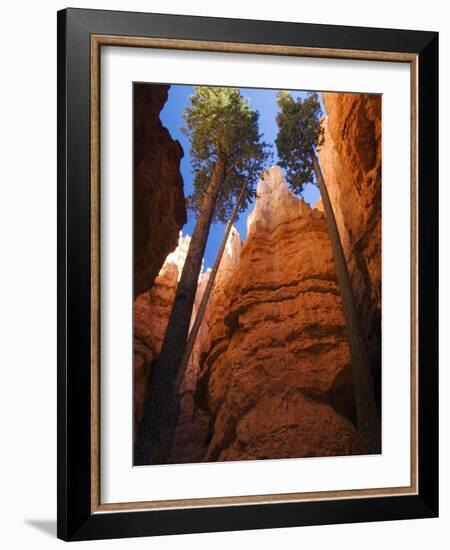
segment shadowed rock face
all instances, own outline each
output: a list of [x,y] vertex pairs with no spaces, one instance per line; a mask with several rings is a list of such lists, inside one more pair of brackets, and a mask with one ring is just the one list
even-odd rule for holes
[[134,297],[151,288],[155,279],[169,252],[173,251],[177,245],[179,231],[186,222],[186,208],[183,190],[183,182],[180,170],[180,161],[183,156],[183,150],[178,142],[172,139],[168,131],[161,123],[159,115],[168,97],[169,86],[163,85],[134,84],[134,213]]
[[169,253],[177,247],[179,232],[186,221],[186,208],[180,166],[183,151],[179,143],[171,138],[170,134],[160,121],[160,113],[168,97],[169,86],[163,85],[135,84],[133,90],[134,124],[134,186],[133,190],[134,216],[134,322],[134,427],[136,432],[142,412],[142,407],[146,392],[148,377],[151,365],[159,353],[175,293],[178,277],[178,269],[176,260],[163,265]]
[[[338,455],[358,453],[358,437],[353,424],[354,408],[349,362],[349,352],[331,248],[323,215],[292,195],[286,186],[280,169],[276,167],[270,170],[259,183],[255,209],[250,218],[248,236],[240,253],[239,261],[216,286],[212,299],[209,326],[209,341],[202,359],[202,369],[196,395],[197,403],[212,415],[211,438],[204,460],[217,460]],[[341,386],[341,402],[335,399],[335,387]]]
[[378,406],[381,402],[381,158],[381,96],[364,94],[345,94],[323,93],[323,99],[328,115],[324,122],[325,130],[325,142],[319,153],[320,162],[331,200],[348,265],[360,319],[362,323],[368,347],[376,390]]

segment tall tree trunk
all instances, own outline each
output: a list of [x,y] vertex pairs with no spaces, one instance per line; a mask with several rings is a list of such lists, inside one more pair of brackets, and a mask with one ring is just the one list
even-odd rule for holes
[[[253,167],[248,176],[244,182],[230,218],[227,223],[225,233],[206,286],[187,340],[182,361],[176,377],[175,388],[176,395],[178,396],[182,380],[183,380],[189,360],[191,356],[195,343],[212,290],[221,261],[233,224],[236,218],[245,195],[245,191],[249,180],[253,172]],[[173,446],[179,415],[178,409],[175,415],[172,419],[171,425],[167,427],[164,436],[172,449]]]
[[313,149],[311,154],[314,168],[322,200],[336,267],[337,280],[339,285],[349,341],[355,396],[358,429],[363,453],[370,454],[381,452],[380,429],[376,410],[376,406],[368,353],[357,312],[348,268],[329,195],[317,157]]
[[208,189],[203,200],[193,233],[176,293],[160,353],[155,365],[151,368],[149,388],[144,402],[142,419],[135,447],[134,461],[135,465],[152,464],[160,464],[166,462],[171,448],[166,436],[166,426],[170,426],[177,414],[178,403],[175,388],[176,377],[183,357],[198,281],[207,240],[219,192],[225,176],[226,162],[226,154],[220,153]]
[[252,169],[249,175],[244,182],[232,213],[227,223],[225,233],[213,267],[206,286],[193,324],[190,331],[186,345],[181,368],[178,375],[178,381],[177,386],[179,387],[183,378],[186,366],[190,358],[201,324],[214,284],[224,251],[234,222],[236,218],[245,195],[247,184],[252,174]]

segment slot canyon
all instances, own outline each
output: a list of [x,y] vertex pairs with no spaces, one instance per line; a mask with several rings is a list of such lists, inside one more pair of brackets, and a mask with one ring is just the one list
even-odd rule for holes
[[[247,223],[247,235],[244,241],[234,226],[230,233],[204,317],[179,392],[180,413],[170,463],[212,461],[350,455],[360,453],[349,345],[331,244],[321,201],[312,207],[289,191],[281,167],[271,166],[260,178],[255,202]],[[134,425],[135,434],[142,415],[143,402],[149,386],[151,368],[158,356],[190,239],[182,230],[187,218],[180,162],[184,152],[160,121],[160,113],[168,97],[168,86],[137,87],[135,93],[135,142],[140,144],[134,152]],[[323,93],[325,142],[318,152],[349,270],[356,305],[368,350],[379,415],[381,408],[381,96],[361,94]],[[195,299],[194,318],[211,271],[202,269]]]

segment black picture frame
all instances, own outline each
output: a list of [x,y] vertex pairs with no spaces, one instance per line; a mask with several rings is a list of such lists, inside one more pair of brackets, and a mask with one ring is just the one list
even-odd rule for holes
[[[78,9],[66,9],[58,13],[58,367],[58,537],[65,540],[79,540],[328,524],[437,517],[438,511],[438,33],[430,32],[184,16]],[[91,500],[92,473],[91,468],[91,343],[90,320],[91,313],[90,184],[90,129],[91,35],[107,35],[323,48],[343,51],[398,52],[417,55],[418,100],[417,104],[418,144],[418,366],[418,493],[414,495],[256,504],[92,513]]]

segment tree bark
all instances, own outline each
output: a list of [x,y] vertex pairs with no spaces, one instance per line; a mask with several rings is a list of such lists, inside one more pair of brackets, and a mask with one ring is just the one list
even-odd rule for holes
[[241,190],[230,218],[227,223],[225,233],[213,267],[206,286],[193,324],[190,331],[186,345],[182,363],[182,367],[179,372],[177,386],[180,386],[186,366],[190,358],[201,324],[214,284],[224,251],[234,222],[236,218],[241,204],[245,195],[245,191],[248,181],[251,176],[251,172],[242,186]]
[[[179,394],[180,387],[186,371],[187,365],[191,356],[201,324],[214,284],[215,280],[231,229],[236,218],[241,204],[244,199],[246,186],[253,172],[253,168],[242,186],[241,190],[230,218],[227,223],[225,233],[206,286],[198,309],[187,340],[182,360],[176,378],[174,391],[177,397]],[[179,417],[179,412],[177,409],[170,425],[166,425],[165,437],[172,449]]]
[[372,454],[381,452],[381,441],[379,424],[377,413],[368,353],[357,312],[347,264],[338,230],[334,213],[317,156],[313,150],[311,154],[315,172],[322,200],[336,267],[336,273],[341,295],[343,310],[347,328],[350,350],[354,386],[358,429],[360,436],[362,452],[366,454]]
[[198,281],[207,240],[219,192],[225,176],[226,162],[226,154],[220,153],[207,191],[203,200],[193,233],[176,293],[159,357],[151,369],[149,386],[144,404],[142,419],[135,447],[134,465],[153,464],[161,464],[166,462],[171,448],[171,443],[166,436],[166,428],[171,426],[177,414],[178,403],[175,388],[176,377],[183,357]]

